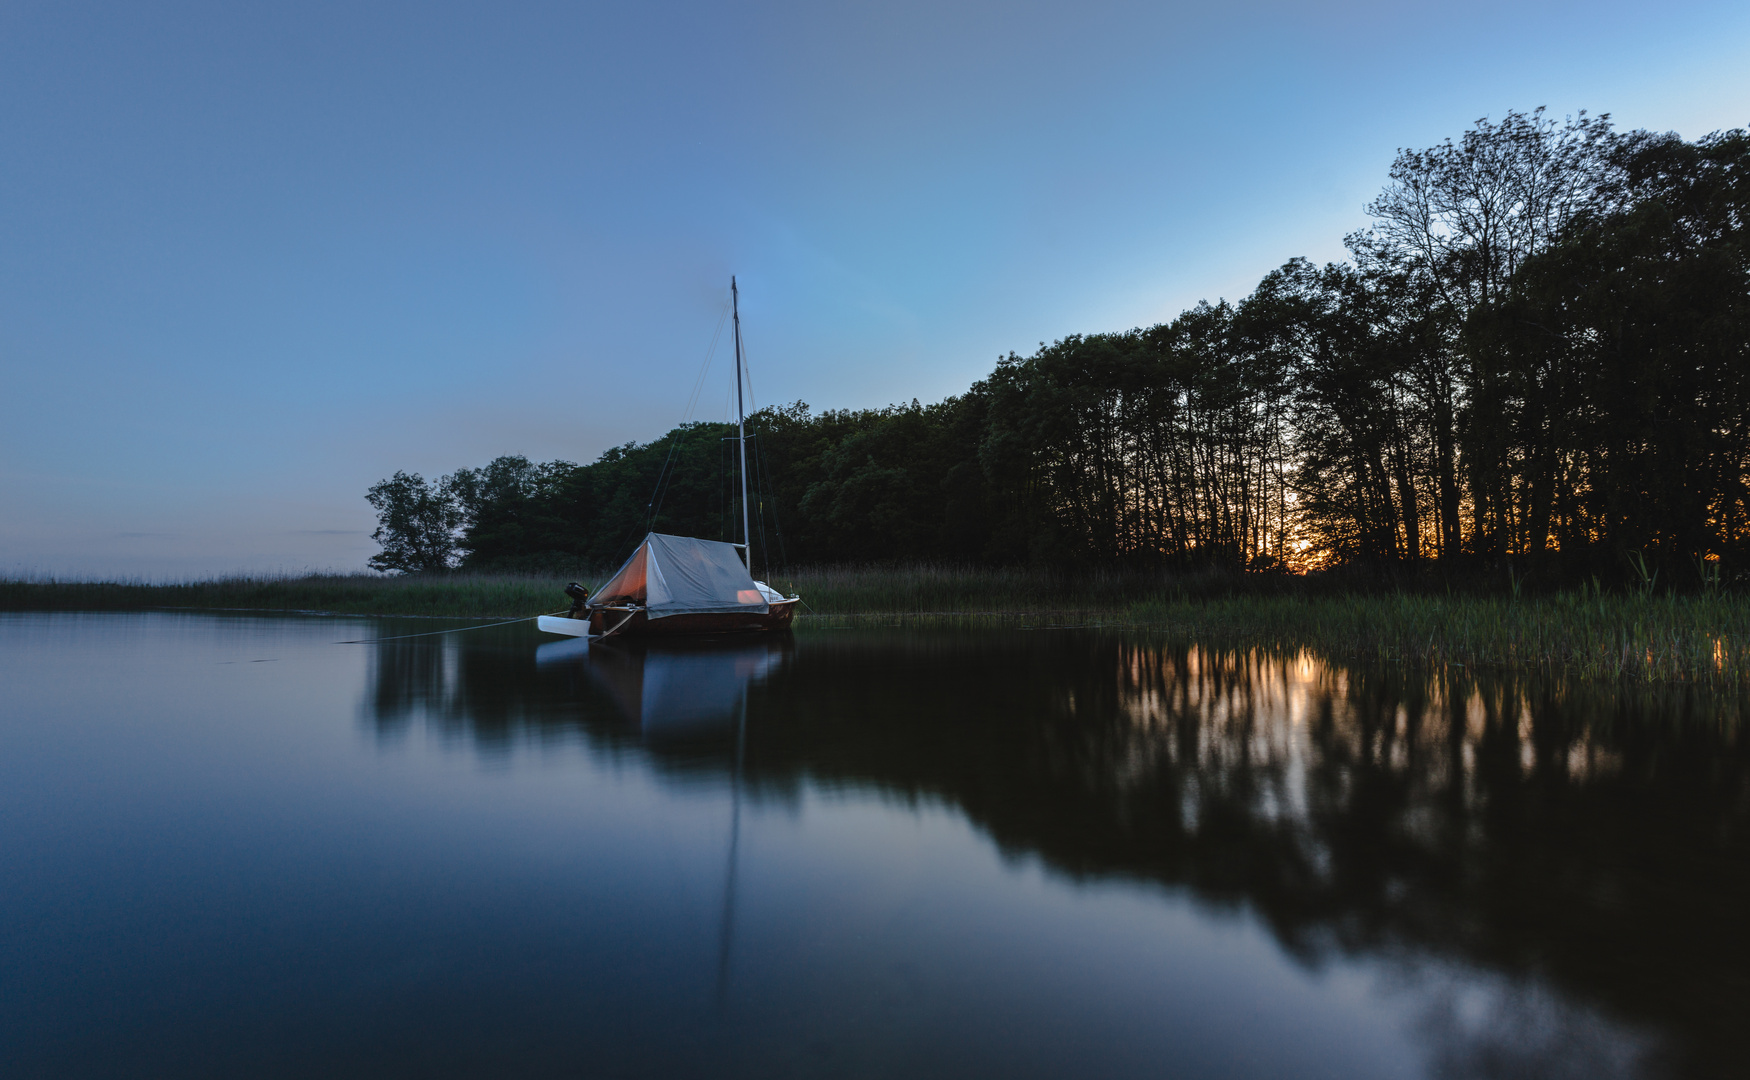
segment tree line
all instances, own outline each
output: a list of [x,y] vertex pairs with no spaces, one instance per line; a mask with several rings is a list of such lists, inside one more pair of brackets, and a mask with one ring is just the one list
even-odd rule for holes
[[[1345,238],[1350,259],[1321,266],[1293,258],[1237,302],[1203,303],[1160,326],[1063,338],[1025,357],[1012,353],[965,393],[933,404],[814,412],[802,403],[759,411],[750,420],[756,544],[767,564],[917,560],[1070,566],[1113,564],[1271,572],[1346,565],[1404,571],[1509,567],[1555,580],[1665,572],[1707,576],[1741,561],[1750,540],[1750,245],[1750,135],[1739,129],[1688,142],[1672,134],[1614,131],[1607,116],[1553,119],[1541,109],[1478,122],[1454,141],[1397,154],[1366,228]],[[726,425],[696,422],[647,444],[626,443],[585,466],[508,456],[431,481],[400,472],[368,493],[380,517],[378,569],[510,568],[622,559],[645,529],[733,539],[739,517]]]

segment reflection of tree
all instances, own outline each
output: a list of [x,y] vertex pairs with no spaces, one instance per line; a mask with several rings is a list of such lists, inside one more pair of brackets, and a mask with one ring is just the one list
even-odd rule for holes
[[[1741,1028],[1750,951],[1739,905],[1750,892],[1750,761],[1735,725],[1707,718],[1732,704],[1517,678],[1438,676],[1153,643],[1119,636],[1022,634],[804,640],[795,660],[752,693],[747,748],[748,782],[769,792],[803,783],[876,788],[901,798],[939,800],[959,807],[1005,850],[1078,878],[1119,876],[1188,889],[1205,903],[1252,906],[1305,963],[1353,952],[1455,960],[1528,985],[1537,980],[1668,1037],[1679,1073],[1729,1075],[1750,1050]],[[440,722],[469,725],[485,741],[561,728],[624,746],[630,737],[566,672],[534,672],[525,652],[479,650],[446,662],[379,657],[375,695],[381,725],[417,705]],[[1537,1043],[1492,1023],[1439,1055],[1451,1075],[1560,1074],[1545,1055],[1580,1064],[1571,1033]],[[727,768],[732,735],[705,746],[648,748],[660,768]],[[1428,1037],[1457,1040],[1465,1025],[1432,1017]]]

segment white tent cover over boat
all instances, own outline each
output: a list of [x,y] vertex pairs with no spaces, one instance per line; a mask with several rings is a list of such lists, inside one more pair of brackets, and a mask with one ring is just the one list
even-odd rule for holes
[[733,544],[657,533],[649,533],[628,561],[591,598],[592,607],[630,602],[644,604],[649,620],[684,614],[711,613],[767,614],[768,598],[776,595],[753,580]]

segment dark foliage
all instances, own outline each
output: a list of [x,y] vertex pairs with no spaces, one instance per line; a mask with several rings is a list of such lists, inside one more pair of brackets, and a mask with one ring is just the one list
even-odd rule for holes
[[383,549],[368,561],[375,570],[407,572],[448,569],[454,560],[456,544],[455,531],[462,521],[462,516],[444,481],[432,485],[419,475],[398,471],[390,478],[379,482],[367,490],[366,499],[379,514],[379,526],[371,536]]
[[[1607,116],[1556,122],[1539,111],[1478,123],[1458,141],[1398,154],[1368,230],[1348,237],[1353,262],[1321,267],[1292,259],[1238,303],[1201,304],[1165,325],[1066,338],[1025,357],[1010,354],[965,394],[936,404],[814,413],[800,402],[751,417],[756,569],[824,562],[933,562],[1265,571],[1317,567],[1361,568],[1392,580],[1431,573],[1446,581],[1530,576],[1548,586],[1623,575],[1717,584],[1720,568],[1750,557],[1750,391],[1741,375],[1750,359],[1750,137],[1738,130],[1687,143],[1673,135],[1611,132]],[[499,569],[620,559],[646,529],[731,540],[740,522],[729,427],[693,423],[652,444],[618,446],[588,466],[506,457],[428,485],[400,474],[371,490],[382,519],[380,569],[443,565],[440,520],[447,499],[462,566]]]

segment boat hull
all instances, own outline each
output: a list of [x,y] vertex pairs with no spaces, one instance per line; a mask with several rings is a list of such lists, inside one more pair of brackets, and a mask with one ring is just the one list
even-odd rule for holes
[[[611,632],[616,636],[642,637],[747,633],[783,630],[790,626],[798,600],[787,600],[771,603],[766,614],[730,613],[701,613],[677,615],[651,620],[641,608],[628,615],[623,611],[597,610],[592,612],[589,619],[590,633],[595,636]],[[575,623],[581,620],[560,619],[555,621]]]

